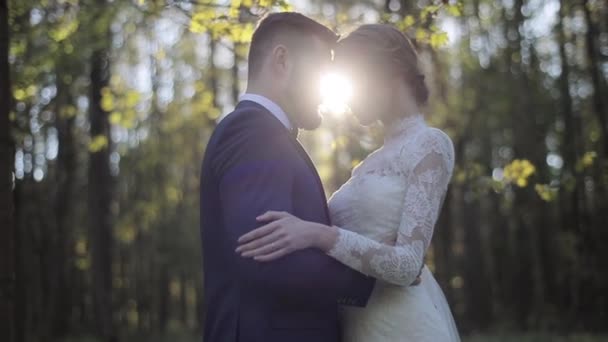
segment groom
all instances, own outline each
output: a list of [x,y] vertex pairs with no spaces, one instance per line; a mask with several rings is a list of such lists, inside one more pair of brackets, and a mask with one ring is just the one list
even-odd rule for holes
[[252,39],[249,55],[248,88],[235,109],[218,124],[208,144],[202,167],[201,184],[201,227],[204,263],[204,342],[264,342],[339,342],[338,303],[364,307],[373,287],[374,280],[352,270],[317,250],[303,250],[269,263],[260,263],[236,254],[237,238],[261,225],[255,219],[268,210],[285,211],[306,220],[330,224],[327,203],[319,176],[310,158],[296,139],[298,129],[315,129],[322,123],[316,109],[320,100],[318,87],[321,73],[331,60],[331,48],[338,38],[330,29],[298,13],[279,13],[266,16],[258,25]]

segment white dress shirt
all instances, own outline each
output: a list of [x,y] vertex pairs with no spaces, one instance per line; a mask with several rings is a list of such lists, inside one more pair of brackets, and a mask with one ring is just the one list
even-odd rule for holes
[[244,101],[251,101],[256,103],[262,106],[266,109],[278,119],[287,129],[291,131],[293,127],[287,115],[280,106],[271,100],[264,96],[250,93],[245,93],[239,97],[239,102]]

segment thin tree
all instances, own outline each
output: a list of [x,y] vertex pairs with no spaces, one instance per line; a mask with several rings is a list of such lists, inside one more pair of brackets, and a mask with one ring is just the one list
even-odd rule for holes
[[8,7],[7,0],[0,0],[0,235],[0,339],[9,342],[13,341],[15,336],[14,327],[14,284],[15,280],[14,271],[14,220],[13,187],[14,143],[11,136],[10,112],[11,106],[11,85],[9,71],[8,51],[9,43],[8,16]]
[[[111,205],[112,199],[112,179],[109,162],[111,142],[110,133],[109,113],[101,106],[102,92],[108,87],[110,68],[109,48],[110,42],[109,19],[103,16],[98,19],[101,27],[96,33],[99,39],[91,57],[90,87],[90,107],[89,111],[90,133],[93,142],[101,142],[98,147],[91,149],[89,164],[88,179],[89,186],[88,191],[90,241],[92,254],[92,282],[93,304],[97,326],[97,332],[104,341],[112,341],[116,339],[112,319],[112,247],[113,243]],[[106,5],[105,0],[98,0],[97,5],[100,10]]]

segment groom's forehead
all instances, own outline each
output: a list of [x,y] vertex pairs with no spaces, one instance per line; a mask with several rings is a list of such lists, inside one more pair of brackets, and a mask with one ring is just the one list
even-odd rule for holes
[[313,44],[314,51],[317,55],[318,54],[320,58],[326,58],[331,61],[332,55],[332,51],[334,47],[334,44],[331,44],[317,37],[312,37],[313,41],[312,46]]

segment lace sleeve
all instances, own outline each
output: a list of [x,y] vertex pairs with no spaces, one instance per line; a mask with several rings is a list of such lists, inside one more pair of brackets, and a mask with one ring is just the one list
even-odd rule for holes
[[445,134],[434,129],[431,134],[426,134],[417,142],[414,153],[401,154],[406,160],[401,160],[402,163],[412,163],[413,167],[406,174],[405,180],[407,184],[404,198],[402,215],[396,240],[393,246],[381,243],[346,229],[339,229],[339,234],[337,242],[328,254],[344,264],[365,274],[386,282],[401,285],[410,285],[417,277],[424,261],[424,256],[432,238],[434,226],[440,211],[453,168],[453,147],[451,142]]

